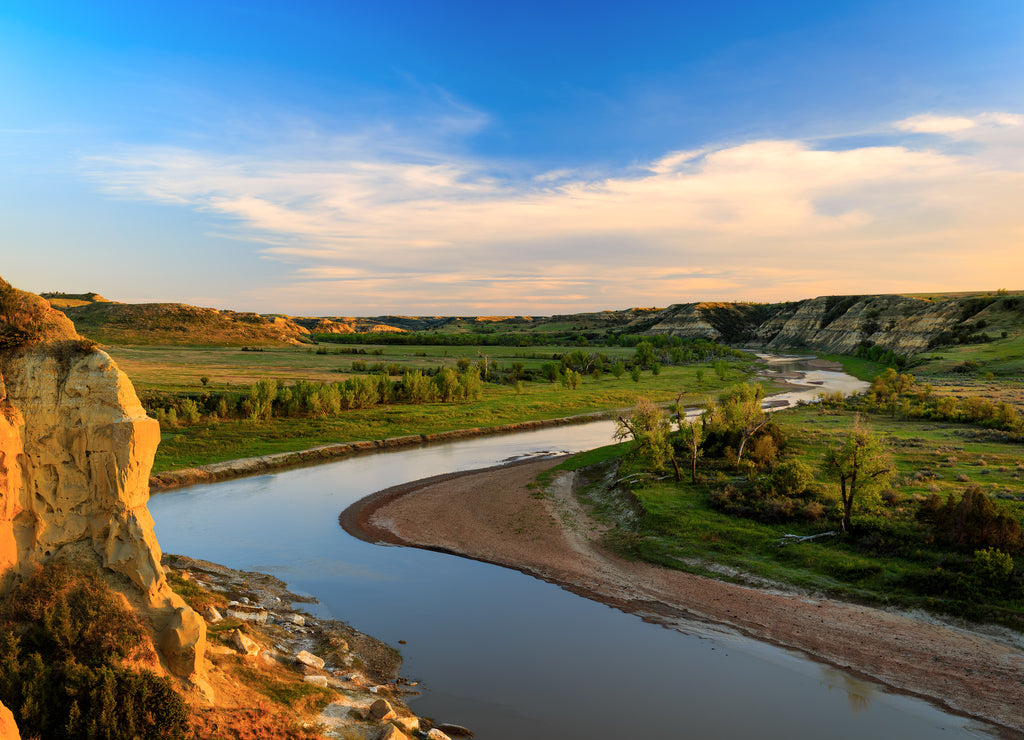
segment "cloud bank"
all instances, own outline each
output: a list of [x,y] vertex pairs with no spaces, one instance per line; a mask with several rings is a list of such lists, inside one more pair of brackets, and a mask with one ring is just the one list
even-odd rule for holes
[[198,209],[223,219],[223,236],[250,241],[260,257],[281,263],[281,281],[267,292],[269,305],[296,313],[553,313],[706,300],[777,300],[826,294],[1015,288],[1024,272],[1024,217],[1024,115],[988,113],[970,116],[922,114],[886,126],[872,136],[887,143],[849,147],[797,140],[759,140],[674,152],[616,173],[524,172],[522,168],[454,153],[427,133],[399,135],[388,127],[346,138],[304,131],[233,154],[182,148],[134,148],[87,158],[82,167],[103,189],[118,196]]

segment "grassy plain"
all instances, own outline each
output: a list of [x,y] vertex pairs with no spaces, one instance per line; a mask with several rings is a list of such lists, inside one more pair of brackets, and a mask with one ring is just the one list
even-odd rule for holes
[[[664,366],[657,375],[645,370],[637,383],[627,373],[618,379],[608,372],[597,378],[585,375],[575,390],[541,379],[516,385],[486,382],[481,400],[455,403],[396,404],[349,410],[334,418],[280,417],[262,421],[242,419],[205,419],[194,425],[164,429],[153,472],[159,472],[239,458],[303,449],[324,444],[492,426],[631,407],[641,394],[663,403],[675,399],[681,391],[686,405],[699,405],[715,397],[725,386],[750,377],[752,362],[732,362],[724,380],[718,377],[710,365]],[[503,369],[516,361],[533,370],[576,347],[560,346],[543,347],[329,346],[318,348],[279,346],[252,352],[223,346],[113,346],[106,348],[143,396],[151,390],[179,394],[226,393],[245,394],[252,383],[262,378],[278,379],[290,384],[298,380],[334,382],[354,375],[352,363],[395,365],[402,369],[434,369],[443,365],[454,366],[461,357],[475,363],[483,356]],[[618,347],[595,348],[615,359],[629,359],[634,350]]]

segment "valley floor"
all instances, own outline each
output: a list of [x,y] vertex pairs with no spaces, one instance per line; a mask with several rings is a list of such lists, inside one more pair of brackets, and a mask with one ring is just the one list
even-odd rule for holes
[[897,691],[924,697],[954,712],[994,723],[1006,737],[1024,737],[1024,644],[1018,635],[993,629],[945,625],[924,616],[886,611],[792,591],[728,583],[621,558],[599,545],[603,527],[589,517],[574,495],[573,473],[560,473],[543,498],[531,487],[538,475],[558,462],[549,460],[434,477],[385,490],[353,505],[340,518],[347,531],[366,540],[440,550],[516,569],[592,598],[670,625],[675,620],[697,620],[729,628],[748,636],[791,649],[882,683]]

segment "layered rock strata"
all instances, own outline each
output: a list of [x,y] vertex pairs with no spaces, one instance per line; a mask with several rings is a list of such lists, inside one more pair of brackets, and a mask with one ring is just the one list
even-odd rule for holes
[[97,350],[76,334],[71,322],[34,295],[15,290],[0,279],[0,339],[9,338],[0,351],[0,594],[10,590],[18,578],[31,574],[38,564],[55,557],[89,558],[124,578],[113,578],[151,622],[166,667],[210,699],[203,658],[206,636],[205,622],[170,589],[160,562],[161,555],[148,509],[148,479],[160,435],[158,423],[146,415],[131,384],[106,353]]
[[728,343],[763,347],[773,350],[804,348],[851,355],[860,346],[877,346],[900,355],[911,355],[925,351],[937,340],[980,332],[985,329],[997,338],[1000,328],[1016,326],[1024,310],[1024,300],[1016,296],[969,297],[938,301],[895,295],[827,296],[791,303],[769,304],[733,303],[697,303],[673,305],[653,315],[633,320],[626,329],[632,333],[711,339]]

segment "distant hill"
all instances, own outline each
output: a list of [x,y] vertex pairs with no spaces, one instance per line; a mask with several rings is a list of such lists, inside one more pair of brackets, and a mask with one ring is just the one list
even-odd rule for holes
[[41,293],[40,296],[47,300],[52,307],[62,310],[66,308],[82,306],[97,302],[101,303],[108,302],[107,299],[95,293],[74,294],[62,293]]
[[53,306],[60,309],[71,319],[79,333],[97,341],[110,344],[226,344],[230,345],[299,343],[309,341],[309,331],[286,318],[197,307],[176,303],[127,304],[104,300],[66,304],[59,297],[56,301],[48,298]]
[[708,338],[732,344],[744,344],[772,349],[804,348],[851,355],[859,347],[876,347],[902,355],[918,354],[931,347],[982,342],[1024,333],[1024,292],[1001,292],[984,294],[944,295],[938,300],[897,295],[828,296],[794,302],[770,304],[734,303],[699,303],[674,305],[654,315],[632,322],[626,331],[645,334]]
[[1024,336],[1024,291],[990,293],[826,296],[784,303],[703,302],[676,304],[663,309],[642,308],[549,316],[508,316],[448,317],[442,316],[308,317],[233,312],[174,303],[125,304],[107,300],[94,293],[76,294],[52,293],[43,295],[73,321],[79,333],[104,343],[243,344],[304,343],[314,341],[315,334],[422,332],[455,333],[584,332],[701,337],[736,345],[756,346],[779,350],[799,348],[849,354],[861,347],[875,347],[901,355],[919,354],[933,347],[987,342],[991,340]]

